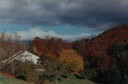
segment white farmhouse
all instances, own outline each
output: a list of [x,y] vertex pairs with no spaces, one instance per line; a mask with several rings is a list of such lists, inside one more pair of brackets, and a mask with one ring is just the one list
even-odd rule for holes
[[23,61],[31,61],[35,64],[37,64],[39,57],[27,51],[21,52],[23,51],[19,52],[15,54],[11,57],[1,62],[12,61],[16,60]]

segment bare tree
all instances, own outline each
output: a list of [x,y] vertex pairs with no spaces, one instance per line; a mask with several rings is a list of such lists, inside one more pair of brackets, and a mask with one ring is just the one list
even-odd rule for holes
[[[13,75],[15,70],[14,60],[13,59],[14,55],[17,56],[15,54],[17,53],[25,50],[25,46],[21,44],[20,40],[20,36],[16,33],[12,33],[8,34],[6,33],[2,33],[0,36],[0,62],[3,63],[2,66],[1,68],[7,66],[5,65],[11,64],[11,70],[10,71]],[[7,60],[5,61],[3,62],[3,60]],[[8,59],[9,58],[11,59]],[[8,66],[7,67],[8,69]]]

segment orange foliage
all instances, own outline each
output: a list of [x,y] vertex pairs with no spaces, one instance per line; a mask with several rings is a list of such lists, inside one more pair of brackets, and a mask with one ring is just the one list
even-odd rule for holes
[[71,49],[63,49],[61,53],[60,54],[60,60],[64,66],[67,70],[72,71],[78,72],[84,69],[83,68],[84,63],[83,59],[75,50]]

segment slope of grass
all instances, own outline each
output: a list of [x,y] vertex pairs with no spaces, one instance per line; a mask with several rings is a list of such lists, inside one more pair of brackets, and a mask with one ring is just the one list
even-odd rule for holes
[[28,83],[22,80],[19,80],[15,78],[6,77],[2,75],[0,75],[0,84],[28,84]]
[[65,78],[61,77],[61,80],[58,81],[59,84],[97,84],[91,81],[86,79],[81,79],[77,78],[73,75],[69,76],[71,77]]

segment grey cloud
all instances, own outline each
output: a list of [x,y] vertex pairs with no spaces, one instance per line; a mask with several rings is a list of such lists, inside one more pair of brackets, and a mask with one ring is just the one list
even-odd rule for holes
[[96,28],[98,29],[113,25],[127,23],[128,21],[128,10],[127,12],[128,5],[128,1],[126,0],[0,0],[0,24],[34,24],[55,25],[68,24],[80,26],[85,26],[89,28]]

